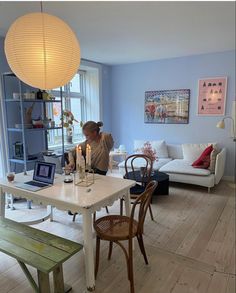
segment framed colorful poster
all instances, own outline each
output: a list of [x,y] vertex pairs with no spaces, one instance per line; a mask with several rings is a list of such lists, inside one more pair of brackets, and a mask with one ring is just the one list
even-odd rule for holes
[[190,89],[180,89],[176,90],[165,90],[149,91],[145,92],[145,107],[144,111],[145,119],[145,123],[173,124],[185,124],[189,123],[189,107],[190,93]]
[[225,115],[226,96],[227,88],[227,77],[220,77],[216,78],[211,78],[201,79],[199,80],[198,89],[198,115],[211,116],[218,116]]

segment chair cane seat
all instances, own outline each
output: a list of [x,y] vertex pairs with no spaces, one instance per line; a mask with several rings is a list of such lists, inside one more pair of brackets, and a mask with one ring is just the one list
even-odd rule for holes
[[[94,228],[97,234],[101,239],[111,241],[128,240],[130,236],[129,234],[129,230],[130,218],[126,216],[114,215],[110,215],[108,216],[102,217],[95,221],[94,226]],[[133,230],[132,237],[135,237],[137,233],[138,227],[138,222],[135,220],[133,220]]]

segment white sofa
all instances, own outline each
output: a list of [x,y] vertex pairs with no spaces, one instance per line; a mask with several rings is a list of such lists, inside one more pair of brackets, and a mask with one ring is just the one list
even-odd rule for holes
[[[219,183],[224,173],[225,164],[226,156],[226,151],[225,147],[219,150],[217,144],[213,144],[218,148],[218,153],[216,156],[215,170],[213,172],[208,169],[204,169],[196,168],[192,167],[192,163],[198,158],[206,147],[212,143],[202,144],[184,144],[182,145],[166,144],[165,141],[150,141],[151,145],[156,150],[158,158],[158,162],[154,162],[153,168],[160,171],[168,174],[170,181],[175,182],[185,183],[197,185],[207,187],[210,192],[210,188]],[[139,141],[134,141],[134,152],[139,153],[138,149],[143,145],[145,141]],[[125,160],[118,165],[120,173],[123,174],[125,173]],[[135,166],[138,169],[143,166],[144,162],[142,159],[136,161]],[[131,165],[128,161],[128,167]]]

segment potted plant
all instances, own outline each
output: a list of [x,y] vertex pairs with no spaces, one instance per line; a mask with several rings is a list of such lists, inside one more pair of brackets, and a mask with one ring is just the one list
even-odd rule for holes
[[73,123],[76,122],[78,123],[79,121],[75,119],[73,113],[70,111],[66,109],[67,110],[63,110],[61,120],[63,120],[63,125],[66,129],[66,137],[67,143],[72,144],[73,142]]

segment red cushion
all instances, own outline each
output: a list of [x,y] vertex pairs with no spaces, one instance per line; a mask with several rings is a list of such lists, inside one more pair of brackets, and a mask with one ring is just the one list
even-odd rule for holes
[[211,153],[213,150],[213,146],[211,145],[209,146],[205,149],[197,160],[192,163],[192,165],[195,169],[196,168],[208,169],[210,165],[210,157]]

